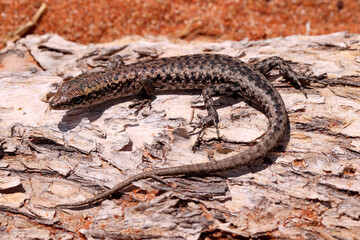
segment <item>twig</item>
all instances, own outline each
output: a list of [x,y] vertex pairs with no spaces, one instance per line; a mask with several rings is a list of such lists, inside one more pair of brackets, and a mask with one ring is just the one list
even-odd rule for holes
[[4,42],[11,41],[9,42],[14,42],[23,37],[33,29],[37,24],[41,16],[42,16],[46,9],[47,5],[44,3],[41,4],[41,5],[30,21],[21,26],[17,29],[14,31],[9,33],[3,40]]

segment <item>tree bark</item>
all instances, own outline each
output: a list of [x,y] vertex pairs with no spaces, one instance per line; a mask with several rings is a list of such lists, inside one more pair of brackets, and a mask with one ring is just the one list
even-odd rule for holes
[[[342,33],[320,36],[292,36],[261,41],[219,42],[172,42],[164,38],[150,39],[131,37],[105,44],[82,45],[67,41],[56,35],[28,36],[0,51],[0,223],[0,236],[9,238],[68,239],[84,238],[89,239],[205,239],[229,238],[354,239],[360,238],[360,173],[360,85],[359,68],[360,35]],[[238,98],[221,97],[216,100],[220,121],[220,132],[231,142],[221,143],[210,140],[217,135],[212,127],[206,130],[206,141],[196,153],[190,149],[197,136],[189,135],[192,116],[205,113],[199,92],[168,92],[157,95],[150,109],[143,109],[137,117],[129,107],[133,98],[125,98],[88,109],[68,111],[49,110],[47,100],[64,78],[77,75],[84,71],[96,71],[104,68],[109,57],[119,53],[127,64],[153,58],[205,52],[225,54],[237,57],[246,62],[258,61],[271,56],[278,56],[288,60],[294,70],[308,77],[307,90],[308,98],[281,78],[275,69],[268,77],[278,89],[287,107],[290,123],[286,139],[263,160],[248,168],[236,169],[211,176],[169,177],[139,181],[125,191],[92,207],[79,210],[48,210],[44,207],[83,200],[101,192],[130,176],[150,169],[194,163],[220,160],[245,149],[262,135],[267,128],[267,121],[264,115]]]

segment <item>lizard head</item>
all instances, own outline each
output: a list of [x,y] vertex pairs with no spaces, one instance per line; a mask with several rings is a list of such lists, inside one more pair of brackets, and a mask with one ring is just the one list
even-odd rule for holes
[[55,94],[50,100],[49,105],[51,109],[57,110],[61,110],[72,109],[86,106],[85,101],[84,101],[86,97],[86,89],[83,85],[82,82],[75,78],[76,79],[73,79],[68,81],[64,81],[62,85],[60,86]]

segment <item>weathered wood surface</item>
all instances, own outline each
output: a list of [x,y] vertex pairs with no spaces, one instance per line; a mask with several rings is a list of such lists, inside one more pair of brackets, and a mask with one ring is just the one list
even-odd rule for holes
[[[0,234],[1,238],[74,239],[83,237],[89,239],[139,239],[195,239],[252,237],[306,239],[360,239],[360,76],[360,35],[337,33],[324,36],[294,36],[269,40],[214,43],[206,42],[171,42],[165,39],[127,38],[107,44],[83,45],[68,42],[56,35],[28,36],[0,51]],[[328,78],[309,77],[308,99],[280,78],[274,81],[286,103],[290,121],[289,133],[280,147],[271,152],[263,162],[258,162],[250,168],[242,168],[208,177],[169,177],[159,181],[152,179],[138,182],[126,191],[92,208],[77,210],[49,211],[39,207],[83,200],[103,191],[129,176],[149,169],[222,159],[247,147],[249,142],[256,140],[268,128],[265,116],[238,99],[223,96],[217,100],[221,134],[234,141],[240,141],[244,144],[210,142],[194,153],[190,150],[196,136],[189,136],[191,112],[205,114],[199,93],[185,92],[178,94],[171,92],[158,95],[151,110],[145,109],[136,117],[128,107],[132,99],[124,99],[90,109],[71,111],[48,110],[47,97],[65,77],[77,75],[83,71],[101,69],[110,55],[119,54],[129,63],[144,59],[205,52],[220,53],[238,57],[246,62],[275,55],[291,61],[291,66],[297,71],[309,76],[327,74]],[[214,136],[214,128],[209,128],[206,135],[208,139]]]

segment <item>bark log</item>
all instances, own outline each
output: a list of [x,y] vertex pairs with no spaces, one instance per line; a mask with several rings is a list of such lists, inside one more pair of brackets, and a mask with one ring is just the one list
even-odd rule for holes
[[[342,33],[320,36],[294,36],[260,41],[220,42],[171,42],[164,38],[150,39],[131,37],[105,44],[82,45],[67,41],[56,35],[28,36],[0,51],[0,236],[4,238],[69,239],[85,238],[90,239],[204,239],[230,238],[360,239],[360,90],[360,56],[360,35]],[[120,54],[127,63],[154,58],[203,52],[220,53],[238,57],[246,62],[252,62],[276,55],[288,60],[296,71],[308,76],[308,99],[299,91],[277,76],[274,70],[269,77],[278,88],[285,102],[289,114],[290,124],[286,139],[263,160],[248,168],[236,169],[211,176],[169,177],[139,181],[125,191],[93,207],[80,210],[49,211],[40,207],[83,200],[101,192],[129,176],[150,169],[193,163],[219,160],[244,149],[267,130],[266,116],[239,99],[221,97],[217,99],[221,134],[233,142],[219,143],[210,140],[217,135],[212,127],[206,130],[207,142],[193,154],[191,147],[197,137],[189,134],[192,113],[205,115],[199,92],[164,93],[157,96],[151,109],[142,110],[137,117],[129,107],[132,98],[121,99],[91,109],[68,111],[48,110],[47,99],[64,78],[77,75],[84,71],[96,71],[103,68],[111,55]]]

